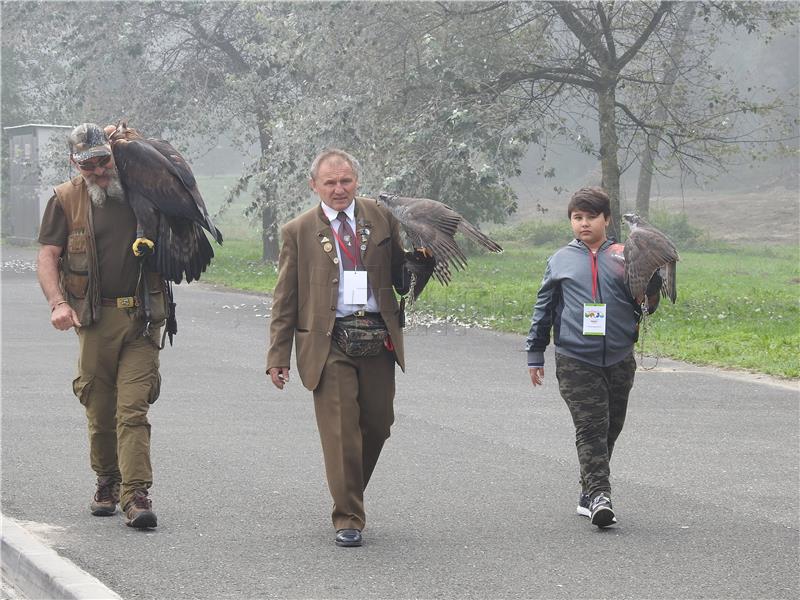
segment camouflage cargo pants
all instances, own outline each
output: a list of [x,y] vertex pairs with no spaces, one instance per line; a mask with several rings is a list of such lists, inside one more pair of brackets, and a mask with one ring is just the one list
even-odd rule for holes
[[576,431],[576,445],[580,467],[581,491],[588,492],[592,498],[600,492],[611,492],[609,480],[610,472],[609,464],[615,443],[623,427],[626,415],[629,395],[634,379],[636,363],[632,353],[620,362],[608,367],[597,367],[576,359],[556,353],[556,372],[560,392],[570,411]]

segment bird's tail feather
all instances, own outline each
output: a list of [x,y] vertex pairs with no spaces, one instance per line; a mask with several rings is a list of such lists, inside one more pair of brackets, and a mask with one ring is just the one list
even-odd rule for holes
[[209,214],[205,214],[205,225],[208,230],[212,235],[218,244],[222,245],[223,240],[223,236],[221,232],[214,224]]
[[662,286],[661,290],[662,296],[670,299],[673,304],[675,303],[677,298],[676,285],[676,264],[672,262],[666,265],[661,271],[662,281]]
[[164,278],[179,285],[185,276],[187,283],[199,279],[201,275],[206,269],[214,255],[213,249],[201,227],[194,223],[183,224],[171,223],[165,218],[161,218],[159,224],[159,237],[156,245],[155,266]]
[[503,252],[503,248],[498,244],[466,220],[462,218],[458,225],[458,230],[470,239],[486,248],[492,252],[499,253]]

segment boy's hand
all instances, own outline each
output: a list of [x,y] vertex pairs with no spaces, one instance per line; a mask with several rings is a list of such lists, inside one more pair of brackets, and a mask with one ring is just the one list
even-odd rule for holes
[[542,385],[544,376],[544,367],[530,367],[529,371],[532,384],[534,386]]

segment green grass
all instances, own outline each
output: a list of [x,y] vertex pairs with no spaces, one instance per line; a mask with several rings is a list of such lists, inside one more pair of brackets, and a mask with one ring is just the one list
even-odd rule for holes
[[692,362],[753,370],[780,376],[796,378],[800,376],[800,278],[798,274],[798,249],[777,248],[770,250],[748,250],[732,252],[684,253],[678,267],[679,297],[675,306],[663,304],[652,320],[651,349],[672,357]]
[[202,278],[204,282],[221,284],[227,287],[248,291],[263,292],[271,292],[277,280],[277,273],[275,265],[261,262],[261,243],[256,240],[226,240],[221,247],[214,245],[215,257]]
[[236,176],[198,176],[197,180],[199,189],[206,204],[207,210],[214,220],[215,225],[221,230],[225,239],[244,239],[254,241],[258,239],[258,233],[243,213],[252,201],[252,196],[247,190],[231,204],[225,207],[222,215],[217,215],[230,191],[235,185],[238,179]]
[[[645,353],[685,360],[691,363],[750,370],[788,378],[800,378],[800,253],[797,248],[731,248],[715,242],[709,248],[682,252],[678,270],[678,302],[674,306],[666,299],[647,322],[643,340]],[[524,336],[529,327],[531,313],[547,257],[565,241],[527,247],[524,235],[508,235],[509,240],[497,237],[507,248],[502,255],[477,254],[470,257],[468,270],[456,273],[448,288],[431,281],[413,310],[438,317],[490,327]],[[260,242],[233,240],[225,243],[204,279],[239,289],[263,292],[271,292],[276,280],[275,267],[260,263]]]

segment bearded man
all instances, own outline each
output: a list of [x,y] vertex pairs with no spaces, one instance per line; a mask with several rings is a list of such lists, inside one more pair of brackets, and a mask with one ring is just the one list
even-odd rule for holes
[[91,515],[113,516],[119,503],[125,513],[127,525],[139,529],[156,527],[157,521],[148,492],[152,484],[152,469],[150,459],[150,426],[147,415],[149,407],[158,397],[160,388],[159,357],[159,325],[148,328],[141,310],[142,277],[157,274],[145,274],[130,248],[136,237],[136,219],[120,185],[109,140],[103,129],[92,123],[82,123],[69,136],[70,162],[77,167],[80,175],[56,187],[44,213],[39,233],[38,280],[51,309],[50,320],[55,329],[64,331],[74,328],[79,340],[78,376],[73,382],[73,391],[84,407],[87,415],[91,466],[97,477],[96,489],[90,505]]

